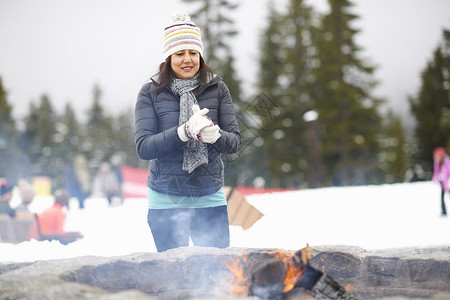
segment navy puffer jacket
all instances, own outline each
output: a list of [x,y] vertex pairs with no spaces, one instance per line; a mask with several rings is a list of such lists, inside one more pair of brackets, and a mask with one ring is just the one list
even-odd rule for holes
[[241,137],[237,123],[231,97],[228,88],[219,76],[215,76],[209,82],[206,88],[198,93],[196,97],[201,109],[206,107],[210,110],[207,115],[215,124],[219,125],[221,137],[213,144],[207,144],[209,160],[208,164],[198,167],[191,173],[182,170],[183,150],[184,143],[178,136],[177,131],[179,119],[180,107],[179,96],[175,95],[168,87],[158,92],[151,92],[157,85],[156,80],[151,80],[142,87],[139,93],[135,109],[135,142],[138,155],[142,160],[150,160],[149,173],[147,184],[151,189],[161,193],[183,196],[202,196],[216,193],[224,184],[224,167],[221,157],[221,153],[233,154],[238,151],[241,141]]

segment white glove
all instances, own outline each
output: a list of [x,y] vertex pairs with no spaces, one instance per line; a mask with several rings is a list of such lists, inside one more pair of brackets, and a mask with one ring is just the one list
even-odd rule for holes
[[220,128],[218,125],[214,125],[214,126],[205,127],[205,128],[201,130],[200,134],[199,139],[201,142],[208,143],[212,144],[216,142],[218,138],[222,137],[221,136],[220,131],[219,133]]
[[214,125],[212,121],[209,117],[205,116],[209,111],[207,108],[200,109],[198,105],[192,105],[192,109],[194,113],[189,119],[186,123],[178,127],[177,133],[181,140],[185,142],[191,139],[198,140],[200,131],[204,128],[210,126]]

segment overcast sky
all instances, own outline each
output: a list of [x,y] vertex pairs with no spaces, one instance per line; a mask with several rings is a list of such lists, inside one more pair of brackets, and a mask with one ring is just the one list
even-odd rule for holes
[[[144,0],[0,0],[0,75],[8,94],[8,100],[14,107],[13,114],[20,118],[27,112],[30,101],[37,102],[43,93],[48,94],[56,109],[61,113],[66,102],[71,102],[80,117],[86,112],[92,100],[92,87],[96,82],[104,92],[102,102],[112,114],[134,106],[137,93],[144,82],[154,73],[161,60],[162,34],[163,28],[171,22],[171,16],[176,10],[193,11],[190,7],[178,0],[151,1]],[[420,74],[442,37],[442,28],[450,28],[450,0],[354,0],[354,12],[362,17],[353,26],[361,30],[356,41],[363,49],[361,56],[378,66],[375,76],[381,83],[375,94],[387,98],[391,107],[398,111],[408,109],[407,96],[415,94],[419,88]],[[234,43],[238,73],[248,96],[255,92],[254,86],[257,67],[259,36],[266,23],[267,6],[268,0],[260,1],[242,1],[236,15],[236,27],[240,32]],[[325,0],[309,0],[320,12],[327,8]],[[272,0],[281,8],[285,7],[287,0]]]

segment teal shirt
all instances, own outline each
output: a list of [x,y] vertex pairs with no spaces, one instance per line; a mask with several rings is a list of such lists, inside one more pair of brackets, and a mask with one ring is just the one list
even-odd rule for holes
[[183,196],[178,196],[161,193],[155,191],[149,188],[148,191],[148,205],[149,209],[159,209],[182,208],[204,208],[222,206],[227,204],[226,198],[222,187],[216,193],[199,197]]

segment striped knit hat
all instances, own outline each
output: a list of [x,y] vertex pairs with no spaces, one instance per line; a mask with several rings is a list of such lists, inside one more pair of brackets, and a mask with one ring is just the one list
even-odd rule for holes
[[165,60],[171,55],[181,50],[193,50],[198,51],[203,56],[203,44],[202,44],[200,28],[195,24],[191,20],[189,15],[185,13],[177,13],[172,16],[173,24],[165,28],[164,33],[163,60]]

